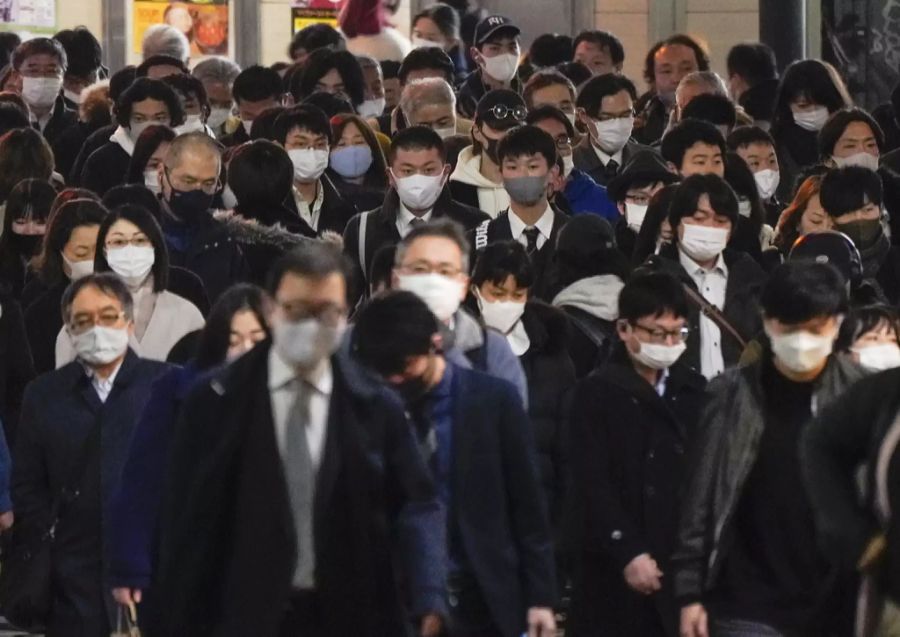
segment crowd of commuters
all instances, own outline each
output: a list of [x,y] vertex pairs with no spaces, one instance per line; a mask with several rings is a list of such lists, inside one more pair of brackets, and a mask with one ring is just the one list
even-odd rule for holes
[[761,43],[736,43],[727,55],[727,78],[713,72],[705,48],[689,35],[673,34],[646,51],[643,78],[622,75],[626,50],[614,33],[523,34],[513,17],[488,15],[462,0],[433,4],[412,17],[409,38],[391,25],[389,2],[348,0],[336,29],[320,23],[297,32],[287,49],[291,62],[241,68],[228,58],[195,59],[182,30],[161,24],[146,31],[141,65],[108,70],[98,40],[82,27],[24,41],[4,34],[0,76],[0,422],[0,612],[14,627],[55,637],[246,635],[265,637],[891,637],[900,634],[900,150],[872,114],[854,105],[838,72],[820,59],[779,60]]

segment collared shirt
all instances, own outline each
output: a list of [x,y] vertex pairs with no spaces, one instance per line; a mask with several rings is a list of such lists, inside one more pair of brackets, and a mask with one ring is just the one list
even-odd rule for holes
[[318,226],[324,201],[324,188],[320,179],[317,184],[316,196],[311,206],[307,203],[300,193],[300,191],[294,185],[293,194],[297,209],[301,218],[314,230],[318,232]]
[[527,226],[515,213],[510,207],[508,216],[512,238],[527,248],[528,242],[524,232],[528,227],[534,227],[538,229],[540,233],[537,240],[537,249],[540,250],[549,239],[552,232],[554,221],[554,212],[551,206],[548,204],[547,208],[543,214],[533,226]]
[[43,117],[35,118],[34,113],[30,113],[30,122],[32,126],[36,126],[39,132],[43,133],[47,125],[52,118],[56,110],[57,106],[56,101],[50,109]]
[[620,149],[618,152],[611,156],[606,153],[594,144],[591,145],[594,151],[602,163],[605,168],[610,161],[615,161],[620,169],[623,167],[623,149]]
[[85,371],[91,381],[91,384],[98,396],[101,402],[105,403],[109,396],[112,390],[118,373],[121,368],[121,362],[107,378],[100,378],[94,369],[84,364]]
[[[721,253],[712,269],[706,270],[700,266],[683,252],[679,249],[679,260],[682,266],[694,281],[700,294],[709,302],[714,305],[720,310],[724,308],[728,274],[728,270]],[[725,368],[721,344],[721,331],[715,322],[705,316],[701,315],[700,320],[700,352],[701,372],[706,379],[711,379],[723,372]]]
[[396,219],[396,227],[401,237],[404,238],[412,229],[411,224],[414,219],[420,219],[424,222],[431,220],[433,213],[433,208],[421,216],[418,217],[408,210],[408,208],[400,201],[398,212]]
[[287,428],[291,410],[297,398],[297,387],[295,382],[298,378],[303,381],[301,391],[311,391],[309,399],[309,420],[306,430],[307,442],[314,469],[318,470],[323,455],[326,437],[329,406],[333,385],[333,372],[330,361],[326,359],[315,369],[300,378],[295,369],[284,361],[274,348],[269,351],[268,364],[268,381],[276,438],[282,458],[286,452],[287,438]]
[[667,383],[670,373],[668,368],[664,368],[659,375],[659,377],[654,387],[656,392],[660,397],[664,397],[667,385]]

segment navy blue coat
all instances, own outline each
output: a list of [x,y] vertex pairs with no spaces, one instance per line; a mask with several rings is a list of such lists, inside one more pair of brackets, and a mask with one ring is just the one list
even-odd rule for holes
[[170,367],[163,363],[141,359],[129,350],[116,376],[113,388],[105,403],[101,402],[81,364],[74,362],[37,378],[26,388],[14,455],[12,490],[17,531],[30,536],[43,533],[48,525],[52,503],[72,478],[75,463],[99,419],[99,454],[93,454],[79,488],[79,497],[63,509],[56,531],[53,558],[54,600],[47,634],[55,636],[96,637],[108,634],[114,608],[106,575],[105,547],[109,536],[108,515],[113,495],[117,489],[135,426],[149,396],[153,380]]

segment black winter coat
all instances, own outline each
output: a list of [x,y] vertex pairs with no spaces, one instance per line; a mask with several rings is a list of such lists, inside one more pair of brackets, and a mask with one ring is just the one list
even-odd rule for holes
[[47,289],[33,302],[25,310],[24,315],[26,331],[36,373],[41,374],[55,369],[55,345],[57,337],[63,325],[61,310],[61,302],[63,294],[69,283],[68,278]]
[[101,197],[105,195],[107,191],[114,187],[125,183],[129,164],[131,159],[130,155],[116,142],[109,141],[89,156],[85,164],[80,179],[80,186],[91,190]]
[[[319,181],[324,190],[324,197],[319,218],[317,231],[319,235],[326,231],[331,231],[342,235],[349,220],[359,211],[352,202],[341,193],[327,175],[323,175]],[[289,197],[286,205],[293,215],[300,216],[294,197]]]
[[97,150],[109,142],[110,138],[118,128],[118,124],[110,124],[112,125],[102,127],[88,136],[77,155],[75,161],[69,174],[64,176],[69,186],[81,186],[81,177],[86,163],[90,156]]
[[22,400],[26,385],[34,378],[35,374],[33,361],[28,343],[22,311],[17,302],[9,296],[0,295],[0,416],[8,447],[13,448]]
[[77,124],[78,120],[78,116],[77,112],[66,107],[63,97],[60,95],[56,100],[53,113],[51,117],[41,133],[49,145],[53,147],[57,140],[71,127]]

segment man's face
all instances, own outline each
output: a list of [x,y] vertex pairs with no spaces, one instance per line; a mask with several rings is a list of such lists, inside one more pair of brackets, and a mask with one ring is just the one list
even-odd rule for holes
[[724,178],[724,165],[721,148],[716,145],[711,145],[701,142],[697,142],[688,148],[685,152],[679,172],[685,178],[695,174],[714,174]]
[[480,50],[474,50],[477,54],[484,58],[491,58],[503,54],[511,54],[518,57],[521,52],[519,37],[513,37],[505,36],[493,38],[483,44]]
[[164,64],[161,64],[152,66],[147,69],[147,77],[151,79],[163,79],[169,76],[181,74],[182,70],[178,67]]
[[[474,139],[479,142],[483,150],[482,156],[489,155],[489,146],[493,145],[495,149],[497,144],[506,136],[507,131],[498,130],[493,128],[483,121],[480,125],[473,126],[472,133]],[[496,161],[496,157],[489,157],[492,161]]]
[[131,117],[131,124],[133,125],[148,122],[167,126],[171,124],[171,118],[168,107],[165,102],[153,99],[147,99],[132,104]]
[[641,344],[646,343],[671,346],[684,342],[687,322],[685,317],[676,316],[670,310],[659,316],[650,315],[641,317],[632,323],[621,319],[617,324],[617,330],[620,338],[625,345],[629,353],[633,357],[641,351]]
[[399,104],[400,90],[401,90],[399,78],[392,78],[390,79],[384,79],[383,82],[384,92],[387,109],[393,109]]
[[625,200],[616,203],[620,213],[624,216],[626,213],[625,204],[630,204],[640,206],[648,206],[653,196],[658,192],[664,188],[663,182],[656,182],[651,184],[640,186],[636,185],[628,188],[625,195]]
[[613,63],[612,57],[608,49],[591,42],[582,41],[574,51],[573,61],[583,63],[595,76],[618,72],[622,69],[618,66]]
[[546,158],[541,153],[536,153],[532,155],[526,155],[515,157],[508,156],[504,158],[501,164],[501,174],[504,179],[512,179],[520,177],[546,177],[550,171]]
[[238,103],[239,117],[245,121],[252,121],[263,112],[267,110],[281,105],[278,99],[272,97],[263,100],[255,101],[240,100]]
[[399,283],[399,275],[411,275],[435,273],[460,282],[460,301],[464,300],[469,283],[469,277],[462,267],[462,253],[458,245],[453,241],[445,237],[424,236],[413,241],[406,250],[402,263],[395,267],[392,277],[392,288],[397,288]]
[[309,130],[304,128],[293,128],[288,133],[285,140],[284,147],[286,151],[311,149],[320,150],[329,150],[328,140],[326,136]]
[[848,124],[844,131],[838,139],[833,148],[832,155],[838,158],[846,158],[861,153],[868,153],[878,158],[880,154],[875,134],[867,123],[855,121]]
[[115,329],[127,329],[129,333],[133,333],[133,323],[125,317],[124,308],[121,302],[116,296],[107,294],[93,285],[86,285],[74,297],[70,310],[68,328],[71,332],[76,334],[83,333],[98,325]]
[[679,87],[676,92],[676,121],[680,121],[681,117],[681,113],[686,106],[697,97],[701,95],[714,93],[710,87],[703,83],[692,82]]
[[314,317],[329,325],[337,325],[347,315],[346,281],[340,273],[335,272],[322,277],[310,277],[288,272],[283,275],[275,294],[275,305],[272,315],[272,324],[276,325],[288,322],[295,322]]
[[201,190],[208,194],[213,194],[218,189],[220,173],[220,157],[202,148],[186,148],[181,154],[179,164],[167,170],[164,164],[159,165],[159,178],[166,200],[170,199],[173,188],[184,192]]
[[397,150],[391,165],[391,169],[388,176],[392,187],[396,188],[396,180],[415,175],[434,176],[449,173],[449,166],[443,162],[437,149],[433,148],[427,149],[401,149]]
[[534,123],[534,125],[551,135],[555,142],[558,153],[563,157],[571,156],[573,152],[572,140],[568,135],[566,128],[563,123],[553,118],[548,118]]
[[568,115],[574,115],[575,111],[575,101],[567,86],[560,84],[554,84],[534,91],[531,97],[532,104],[530,108],[535,109],[543,106],[550,105],[558,108]]
[[63,69],[58,57],[53,55],[40,53],[29,56],[23,62],[18,73],[24,77],[41,78],[62,78],[63,74]]
[[745,161],[754,173],[769,169],[777,171],[779,170],[777,155],[773,146],[767,143],[756,142],[739,147],[736,151],[739,156]]
[[224,82],[203,82],[211,108],[224,108],[229,110],[233,108],[233,97],[231,87]]
[[454,110],[449,103],[445,104],[431,104],[420,106],[406,118],[410,126],[425,126],[434,129],[447,129],[456,127],[456,115]]
[[363,68],[363,72],[365,83],[365,99],[379,99],[385,97],[384,86],[380,67],[367,67]]
[[615,94],[602,98],[600,108],[598,119],[602,121],[612,119],[625,118],[633,116],[634,103],[630,94],[627,90],[623,90]]
[[322,92],[348,99],[344,81],[337,69],[332,68],[317,81],[315,88],[316,92]]
[[654,57],[654,78],[656,91],[661,97],[667,95],[672,96],[684,76],[699,70],[697,58],[694,52],[690,47],[679,44],[672,44],[659,49]]
[[709,198],[707,194],[703,194],[699,198],[695,212],[691,215],[683,217],[678,227],[678,238],[683,240],[685,225],[695,225],[713,228],[719,228],[727,230],[730,238],[732,227],[732,223],[730,219],[727,215],[719,213],[712,208]]

